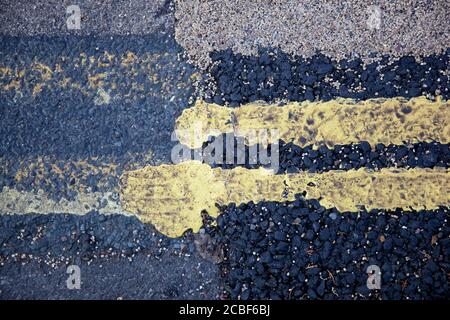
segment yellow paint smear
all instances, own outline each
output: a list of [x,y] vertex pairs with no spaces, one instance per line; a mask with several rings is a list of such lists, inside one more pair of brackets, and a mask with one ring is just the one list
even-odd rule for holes
[[0,67],[0,74],[1,78],[2,78],[6,76],[7,76],[12,73],[12,69],[8,67]]
[[33,67],[34,70],[37,70],[41,72],[41,77],[43,81],[48,81],[52,78],[53,72],[51,68],[51,67],[42,63],[36,63]]
[[39,83],[35,85],[33,89],[32,95],[35,96],[41,92],[42,92],[43,86],[43,84],[41,83]]
[[104,79],[107,78],[108,74],[105,72],[101,72],[103,73],[98,73],[90,75],[88,75],[88,82],[90,87],[96,89],[104,86]]
[[406,142],[414,143],[420,141],[429,142],[433,140],[442,143],[450,143],[450,116],[449,103],[437,97],[436,102],[423,97],[408,99],[398,97],[389,99],[380,98],[356,102],[351,99],[338,99],[326,102],[292,102],[282,106],[253,103],[236,108],[230,108],[199,101],[191,108],[185,109],[176,122],[177,135],[180,142],[191,148],[198,148],[213,134],[234,132],[235,135],[245,137],[248,144],[254,144],[259,141],[248,136],[249,130],[276,129],[280,132],[278,137],[269,135],[267,143],[272,143],[279,138],[287,142],[292,141],[299,146],[312,145],[316,147],[322,145],[333,146],[337,144],[347,144],[367,141],[373,146],[379,143],[387,144],[402,144]]
[[127,52],[126,57],[123,57],[121,63],[124,66],[128,66],[134,63],[137,58],[136,55],[132,52]]
[[233,203],[239,204],[251,201],[287,201],[295,199],[295,194],[306,192],[305,199],[316,199],[327,208],[335,207],[341,211],[358,211],[362,205],[369,210],[373,208],[392,210],[398,208],[406,210],[432,209],[449,205],[450,178],[448,170],[430,169],[385,169],[375,172],[363,169],[346,171],[332,171],[324,173],[302,173],[282,175],[274,175],[264,169],[250,170],[241,167],[229,170],[215,169],[197,161],[188,161],[175,165],[148,166],[141,169],[124,173],[121,178],[121,202],[125,210],[136,214],[142,221],[154,224],[159,231],[171,237],[180,236],[185,230],[192,228],[195,233],[202,225],[201,211],[206,210],[210,216],[216,216],[219,212],[215,203],[222,205]]

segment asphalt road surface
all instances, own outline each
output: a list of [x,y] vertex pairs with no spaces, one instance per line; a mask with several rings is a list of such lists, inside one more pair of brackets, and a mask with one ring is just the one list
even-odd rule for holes
[[[450,254],[449,169],[450,158],[449,77],[449,31],[442,17],[448,17],[449,8],[432,0],[427,7],[417,1],[408,2],[405,13],[384,2],[370,10],[353,1],[348,5],[317,3],[297,12],[291,1],[258,8],[243,1],[225,0],[220,6],[194,1],[85,1],[74,9],[71,1],[2,1],[0,8],[0,299],[440,299],[449,297]],[[244,136],[252,129],[278,129],[281,136],[269,143]],[[321,14],[316,22],[309,20],[321,6],[349,14],[350,23]],[[208,153],[214,161],[175,163],[174,154],[183,141],[184,160],[193,160]],[[196,122],[216,131],[184,136],[175,129],[195,130]],[[312,38],[296,39],[288,29],[308,34]],[[379,28],[363,22],[374,19],[382,19]],[[409,18],[414,25],[396,23]]]

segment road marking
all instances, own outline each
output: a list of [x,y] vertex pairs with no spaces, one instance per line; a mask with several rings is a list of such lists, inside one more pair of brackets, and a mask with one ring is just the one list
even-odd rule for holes
[[[178,68],[168,52],[158,53],[145,53],[139,54],[129,51],[119,54],[113,54],[106,51],[90,55],[83,52],[76,56],[53,56],[51,62],[43,62],[36,58],[29,62],[17,61],[17,57],[9,56],[0,62],[0,91],[5,93],[12,92],[16,98],[29,97],[37,97],[46,89],[78,90],[85,96],[94,98],[96,105],[107,104],[116,99],[153,96],[165,96],[170,99],[176,90],[182,88],[190,88],[199,78],[199,73],[194,73],[189,77],[189,70]],[[176,73],[168,72],[168,68],[176,68]]]
[[201,211],[206,210],[211,217],[220,214],[216,204],[222,205],[264,201],[289,201],[295,199],[295,194],[305,193],[305,199],[316,199],[327,208],[335,207],[339,210],[357,212],[363,205],[369,210],[374,208],[392,210],[398,208],[405,210],[435,209],[441,206],[449,206],[450,177],[447,169],[385,169],[375,172],[362,169],[346,171],[333,171],[322,173],[310,173],[304,172],[296,174],[274,175],[264,169],[251,170],[240,167],[229,170],[215,169],[198,161],[188,161],[175,165],[148,166],[138,170],[125,172],[121,178],[120,198],[124,209],[135,214],[144,222],[153,224],[161,232],[171,237],[177,237],[190,227],[196,233],[202,225]]
[[[19,185],[22,181],[26,181],[30,186],[37,187],[43,184],[52,185],[55,180],[66,181],[68,189],[80,192],[88,192],[92,191],[90,187],[90,178],[95,176],[95,186],[99,189],[103,189],[109,186],[109,177],[118,177],[118,164],[110,162],[101,161],[96,158],[71,160],[59,160],[46,156],[39,156],[33,159],[11,160],[0,159],[0,168],[6,173],[13,174],[15,183]],[[11,171],[13,166],[16,167],[15,171]],[[12,162],[15,162],[15,166]]]
[[[373,146],[379,143],[400,145],[406,142],[414,143],[420,141],[429,142],[433,140],[442,143],[450,143],[450,116],[449,103],[437,97],[435,102],[424,97],[408,99],[399,97],[388,99],[371,99],[357,102],[351,99],[338,99],[325,102],[291,102],[281,107],[276,105],[265,105],[261,103],[250,103],[237,108],[230,108],[199,101],[192,107],[184,110],[176,122],[177,137],[181,143],[191,148],[200,148],[210,135],[233,132],[237,136],[246,137],[247,144],[251,145],[258,142],[257,137],[252,138],[248,131],[276,129],[280,132],[278,137],[286,142],[292,141],[299,146],[312,145],[316,147],[323,144],[332,147],[337,144],[348,144],[366,141]],[[267,142],[272,143],[279,138],[269,136]]]
[[[39,156],[34,158],[18,159],[8,159],[0,158],[0,174],[13,179],[12,186],[0,188],[0,214],[26,214],[30,213],[45,214],[51,213],[84,214],[94,210],[104,214],[111,214],[115,213],[128,214],[120,205],[118,194],[119,190],[118,182],[120,173],[124,170],[134,170],[153,163],[151,152],[138,154],[126,153],[129,160],[118,162],[111,158],[101,158],[95,157],[64,160],[49,156]],[[65,194],[71,194],[70,200],[65,198],[56,201],[56,195],[61,196]]]
[[54,213],[61,214],[70,214],[83,215],[93,211],[97,211],[102,214],[116,214],[133,215],[126,212],[121,206],[119,202],[111,199],[117,198],[112,192],[82,192],[78,193],[74,200],[61,199],[60,201],[56,201],[48,197],[44,190],[40,188],[37,192],[25,191],[19,191],[12,188],[4,187],[0,194],[0,214],[50,214]]

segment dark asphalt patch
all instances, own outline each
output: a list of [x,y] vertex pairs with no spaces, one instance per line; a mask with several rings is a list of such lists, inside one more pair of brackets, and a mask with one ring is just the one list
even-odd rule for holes
[[277,49],[261,49],[258,56],[244,56],[240,54],[235,54],[230,50],[210,53],[212,63],[205,74],[202,95],[207,102],[212,102],[222,105],[227,104],[234,106],[260,100],[271,102],[279,100],[299,101],[310,100],[322,100],[326,101],[336,98],[351,98],[360,100],[379,97],[390,98],[400,96],[409,98],[428,94],[432,96],[440,95],[447,99],[449,95],[448,85],[449,81],[448,68],[450,49],[443,54],[424,57],[422,62],[416,61],[414,57],[404,56],[397,60],[391,59],[386,56],[379,61],[364,66],[360,59],[335,61],[323,55],[318,54],[310,58],[289,55]]
[[[170,137],[176,117],[188,106],[195,89],[195,69],[183,60],[181,48],[176,44],[171,35],[154,34],[147,36],[99,38],[73,36],[54,38],[43,37],[27,38],[1,37],[0,64],[14,71],[26,70],[19,83],[20,90],[13,89],[2,92],[0,99],[0,134],[2,141],[0,148],[0,157],[12,159],[50,155],[60,159],[97,157],[106,156],[118,159],[129,153],[151,153],[156,161],[168,161],[172,144]],[[61,68],[63,72],[53,72],[51,79],[33,96],[33,91],[43,78],[42,74],[29,69],[36,61],[54,69]],[[103,62],[105,52],[116,56],[109,67],[97,66]],[[96,101],[105,92],[112,97],[109,102],[97,106]],[[98,87],[98,79],[90,81],[89,76],[95,76],[105,71],[108,75],[101,79],[101,92]],[[5,86],[14,81],[14,77],[6,75],[0,81]],[[138,58],[126,64],[122,63],[130,52]],[[61,83],[67,78],[74,86],[62,87]],[[80,65],[84,59],[80,54],[87,55],[85,65]],[[147,57],[144,64],[139,57]],[[93,57],[93,64],[88,60]]]
[[[300,171],[319,172],[334,170],[347,170],[363,168],[376,169],[393,167],[404,168],[430,168],[439,167],[448,168],[450,164],[450,149],[448,144],[442,144],[435,142],[423,142],[405,145],[389,145],[379,144],[372,148],[368,142],[361,142],[357,144],[337,145],[332,148],[323,145],[315,151],[311,146],[301,147],[291,142],[287,143],[281,140],[278,147],[279,157],[279,169],[277,173],[295,173]],[[262,166],[271,167],[272,163],[261,163],[260,153],[263,149],[267,158],[271,160],[272,150],[271,145],[266,149],[261,145],[245,146],[245,164],[238,162],[237,153],[238,140],[234,137],[233,160],[232,164],[227,162],[227,148],[224,144],[222,163],[213,162],[212,167],[218,167],[230,169],[240,165],[252,169]],[[202,148],[193,150],[193,154],[199,154],[214,143],[216,137],[211,137],[209,142],[204,144]],[[256,147],[258,151],[250,157],[250,149],[253,153]],[[226,142],[226,135],[222,135],[221,139]]]
[[[333,209],[329,210],[321,207],[318,201],[305,201],[298,197],[295,202],[285,203],[264,202],[228,206],[217,220],[217,227],[207,228],[208,232],[224,240],[225,258],[221,265],[225,278],[227,296],[232,299],[421,299],[445,298],[449,295],[448,276],[450,269],[450,244],[449,211],[446,207],[435,211],[405,212],[400,211],[388,212],[380,210],[364,211],[357,213],[341,213]],[[366,270],[369,265],[377,265],[381,271],[381,289],[369,290],[366,284],[368,277]]]
[[0,299],[4,300],[17,299],[92,299],[96,300],[147,299],[183,299],[187,300],[218,299],[220,294],[220,280],[217,276],[217,267],[196,256],[179,258],[166,253],[159,259],[149,256],[144,252],[136,255],[132,261],[122,257],[95,260],[90,264],[83,262],[79,263],[81,278],[81,290],[69,290],[66,286],[66,281],[70,275],[66,273],[67,265],[60,265],[53,267],[33,260],[28,263],[16,262],[7,262],[1,267],[0,278]]
[[[150,225],[143,224],[135,218],[118,215],[101,215],[93,212],[84,216],[51,214],[45,215],[1,215],[0,223],[0,298],[5,299],[114,299],[118,298],[163,299],[217,299],[221,291],[219,271],[208,247],[198,245],[198,238],[188,232],[184,237],[171,239],[160,234]],[[78,265],[82,273],[82,290],[67,290],[66,285],[66,267],[73,264]]]

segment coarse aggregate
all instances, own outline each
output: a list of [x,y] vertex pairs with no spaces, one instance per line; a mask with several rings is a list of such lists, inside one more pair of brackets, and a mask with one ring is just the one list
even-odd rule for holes
[[[302,171],[317,172],[324,172],[332,170],[347,170],[363,168],[375,170],[383,168],[433,168],[437,167],[448,168],[450,164],[450,145],[434,142],[427,143],[423,142],[403,145],[391,145],[378,144],[373,147],[365,141],[356,144],[342,145],[336,145],[331,148],[324,146],[315,149],[311,146],[301,147],[291,142],[278,141],[278,160],[276,164],[267,160],[273,159],[272,155],[276,152],[275,145],[270,145],[266,148],[260,144],[251,146],[245,145],[245,161],[239,162],[237,157],[238,149],[242,139],[233,138],[233,148],[227,148],[225,144],[222,152],[223,156],[222,161],[215,161],[209,164],[213,167],[221,167],[225,169],[230,169],[240,165],[250,169],[261,167],[273,168],[274,164],[278,166],[276,173],[294,173]],[[210,137],[209,141],[200,148],[193,151],[194,154],[200,154],[212,145],[217,137]],[[229,162],[226,152],[233,152],[233,161]],[[226,141],[226,135],[222,134],[221,139]],[[264,153],[264,159],[260,154]]]
[[321,100],[326,101],[338,98],[352,98],[358,100],[381,97],[390,98],[399,96],[409,98],[423,95],[432,98],[439,95],[448,100],[449,92],[449,66],[450,48],[440,54],[434,54],[424,57],[420,62],[412,56],[403,56],[395,61],[391,56],[384,55],[380,60],[364,65],[361,59],[344,59],[338,60],[327,57],[321,53],[308,57],[296,54],[288,54],[278,49],[270,48],[259,49],[257,55],[245,56],[228,49],[211,53],[212,62],[204,73],[201,96],[208,102],[236,107],[243,104],[260,100],[268,102],[281,101],[310,101]]
[[[207,227],[207,231],[224,240],[224,259],[221,265],[225,278],[225,291],[228,298],[235,299],[388,299],[446,299],[449,294],[448,278],[450,263],[449,211],[447,207],[432,211],[406,212],[399,211],[387,212],[382,210],[362,211],[358,213],[341,213],[334,209],[324,209],[317,200],[306,201],[299,195],[296,201],[283,203],[263,202],[228,206],[217,220],[217,227]],[[368,278],[367,267],[372,265],[379,266],[381,273],[381,289],[369,290],[366,284]]]

